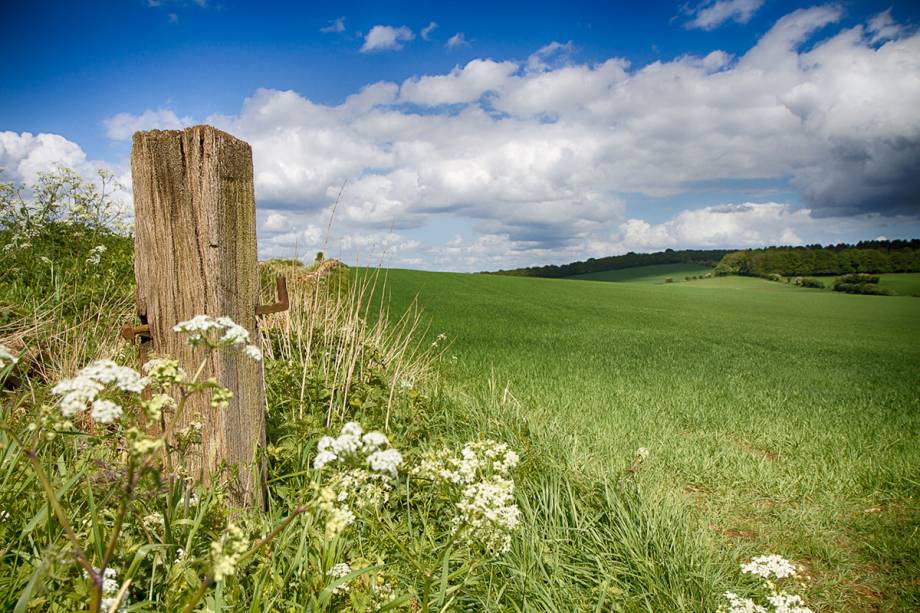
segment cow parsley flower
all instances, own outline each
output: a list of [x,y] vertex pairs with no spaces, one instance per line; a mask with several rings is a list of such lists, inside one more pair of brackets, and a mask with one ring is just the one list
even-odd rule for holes
[[814,613],[810,608],[806,607],[802,598],[797,595],[791,595],[784,592],[779,593],[774,593],[766,598],[773,606],[776,613]]
[[[333,566],[327,574],[334,579],[340,579],[346,576],[352,572],[351,566],[347,563],[343,562],[344,563],[338,563]],[[347,582],[339,584],[336,588],[333,589],[333,594],[343,594],[349,592],[349,587]]]
[[147,417],[155,421],[160,419],[164,411],[176,407],[176,403],[175,399],[168,395],[164,394],[155,394],[149,400],[140,402]]
[[368,453],[372,453],[381,448],[389,445],[389,440],[383,433],[376,431],[365,433],[361,438],[364,452]]
[[102,254],[107,251],[106,245],[97,245],[90,250],[90,255],[86,258],[86,263],[93,266],[100,264]]
[[750,562],[741,566],[742,572],[758,576],[768,580],[772,577],[780,579],[796,575],[796,568],[791,562],[778,555],[773,554],[754,557]]
[[112,401],[106,400],[93,400],[90,416],[95,422],[105,424],[110,424],[122,415],[122,407]]
[[61,413],[64,418],[69,418],[81,411],[85,410],[88,404],[93,401],[104,386],[100,383],[88,377],[79,375],[71,379],[62,380],[52,388],[52,393],[61,397],[59,404]]
[[395,478],[398,474],[398,469],[403,460],[402,455],[395,449],[388,449],[386,450],[375,451],[366,458],[367,465],[374,471],[381,473],[385,473]]
[[334,452],[330,451],[319,451],[314,459],[313,466],[314,470],[320,470],[327,464],[336,460],[337,456]]
[[495,553],[504,553],[510,550],[511,532],[518,526],[520,514],[519,508],[514,502],[514,482],[496,475],[492,478],[475,483],[464,488],[461,501],[457,505],[460,514],[453,520],[456,527],[467,526],[468,530],[464,539],[470,542],[479,542],[489,551]]
[[724,611],[727,613],[767,613],[767,609],[761,605],[756,604],[752,599],[746,598],[742,598],[736,594],[731,592],[725,592],[724,596],[729,602],[728,607],[720,607],[720,611]]
[[248,548],[248,540],[242,530],[234,524],[230,524],[219,540],[211,543],[212,572],[215,581],[219,582],[234,574],[239,561]]
[[249,344],[245,346],[243,350],[244,355],[255,361],[261,361],[263,356],[260,349],[254,345]]
[[[113,568],[109,567],[102,574],[102,589],[101,610],[109,612],[116,603],[120,585],[117,579],[117,570]],[[116,611],[124,613],[127,609],[130,602],[126,594],[118,604]],[[84,570],[84,576],[88,578],[88,574]],[[100,569],[93,569],[98,573]]]
[[346,507],[340,506],[336,506],[328,513],[325,528],[325,535],[328,540],[335,539],[344,531],[346,527],[352,524],[356,519],[354,513]]
[[224,348],[232,348],[240,350],[249,358],[258,361],[262,359],[261,349],[250,343],[250,332],[227,316],[215,318],[205,315],[196,315],[191,319],[180,323],[174,326],[173,331],[189,334],[187,342],[193,346],[203,345],[213,349]]
[[178,360],[162,358],[153,358],[145,363],[141,368],[147,375],[151,382],[162,388],[167,388],[175,384],[181,383],[186,380],[186,373],[179,365]]

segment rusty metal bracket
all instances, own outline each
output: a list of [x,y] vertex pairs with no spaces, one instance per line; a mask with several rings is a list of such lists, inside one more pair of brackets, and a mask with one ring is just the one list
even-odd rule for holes
[[289,300],[285,276],[278,276],[276,279],[276,291],[278,301],[272,304],[266,305],[261,305],[256,307],[256,315],[262,315],[286,311],[289,307]]
[[136,336],[146,337],[146,339],[150,339],[150,327],[146,324],[137,325],[131,324],[126,324],[120,329],[120,334],[127,342],[132,342]]

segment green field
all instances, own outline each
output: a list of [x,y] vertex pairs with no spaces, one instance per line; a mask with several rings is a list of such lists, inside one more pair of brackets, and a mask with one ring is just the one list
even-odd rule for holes
[[806,565],[808,581],[803,593],[816,610],[920,610],[920,301],[810,291],[753,278],[729,277],[674,284],[593,282],[391,270],[387,276],[394,312],[406,306],[417,295],[426,312],[430,335],[448,334],[452,386],[473,399],[503,390],[518,401],[529,428],[566,441],[567,453],[580,472],[601,479],[617,472],[640,445],[652,452],[639,481],[647,497],[677,511],[700,535],[700,559],[718,558],[733,565],[755,554],[777,553]]
[[678,264],[666,264],[636,267],[577,275],[565,278],[572,280],[586,280],[620,282],[665,283],[667,278],[672,278],[675,282],[684,280],[686,276],[694,276],[701,275],[711,272],[712,268],[696,264],[680,263]]

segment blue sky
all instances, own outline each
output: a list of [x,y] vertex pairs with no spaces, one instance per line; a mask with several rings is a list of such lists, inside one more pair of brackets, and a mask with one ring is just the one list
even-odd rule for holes
[[[255,146],[261,255],[304,255],[317,247],[338,185],[348,182],[330,247],[353,257],[383,250],[393,265],[469,270],[562,261],[629,250],[843,240],[920,234],[915,180],[920,139],[917,34],[920,6],[911,2],[785,3],[756,0],[710,0],[706,2],[347,3],[124,0],[88,3],[5,3],[0,14],[3,92],[0,102],[0,165],[13,180],[29,180],[41,163],[112,167],[126,181],[130,129],[168,128],[208,121],[250,141]],[[346,101],[367,87],[372,103],[346,107]]]

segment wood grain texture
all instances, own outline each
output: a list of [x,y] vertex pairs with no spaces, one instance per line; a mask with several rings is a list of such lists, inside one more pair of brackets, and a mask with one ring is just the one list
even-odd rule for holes
[[[252,154],[250,145],[210,126],[197,126],[179,131],[147,131],[134,134],[132,152],[132,172],[135,212],[135,266],[138,314],[150,327],[149,351],[154,355],[175,356],[190,376],[207,354],[203,349],[189,347],[172,327],[199,314],[230,317],[257,338],[255,313],[259,297]],[[265,444],[263,365],[236,352],[226,351],[212,354],[202,376],[212,377],[235,394],[227,409],[211,409],[206,393],[194,395],[178,427],[200,420],[203,425],[201,447],[182,460],[190,474],[207,480],[212,471],[226,468],[231,476],[231,492],[238,505],[262,504],[262,471],[254,461],[258,447]]]

